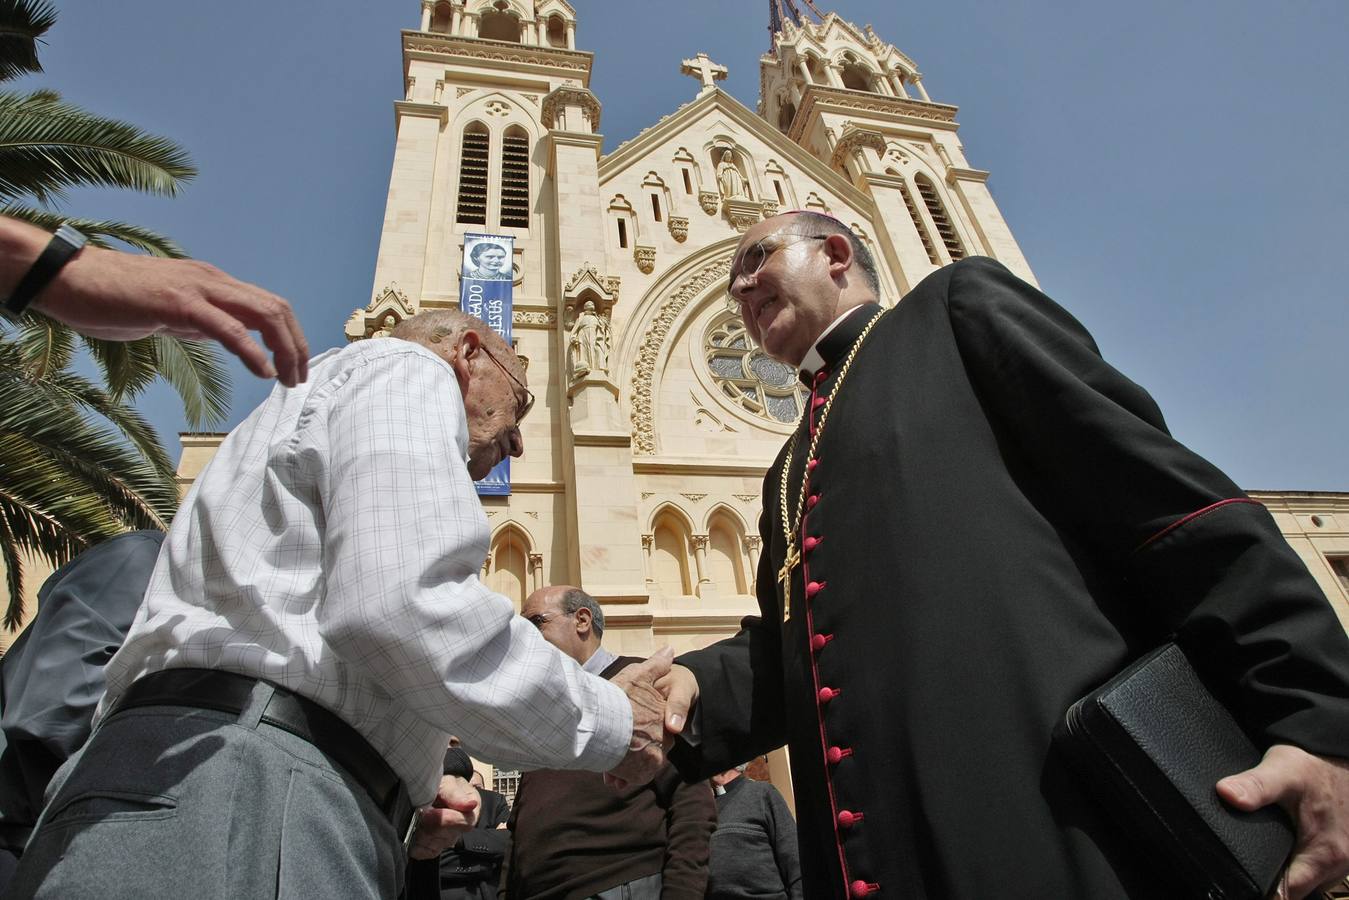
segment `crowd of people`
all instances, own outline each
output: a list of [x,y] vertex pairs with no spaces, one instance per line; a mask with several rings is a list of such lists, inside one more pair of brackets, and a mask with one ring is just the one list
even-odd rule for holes
[[[32,308],[97,337],[133,337],[157,331],[216,339],[280,385],[226,439],[190,491],[161,546],[131,538],[54,576],[35,630],[4,661],[4,736],[22,745],[30,691],[73,683],[66,739],[26,758],[17,788],[30,820],[1,831],[17,861],[6,897],[407,897],[491,895],[492,859],[501,859],[500,890],[510,897],[1170,897],[1180,890],[1076,780],[1049,740],[1069,704],[1152,646],[1174,639],[1266,753],[1258,767],[1223,778],[1213,789],[1234,810],[1282,806],[1298,835],[1277,892],[1298,899],[1349,874],[1349,638],[1266,510],[1172,437],[1150,396],[1103,360],[1090,336],[1064,309],[990,259],[970,258],[934,272],[898,303],[882,306],[874,260],[841,221],[798,211],[754,224],[737,247],[728,288],[750,335],[771,357],[797,368],[811,395],[800,424],[765,477],[756,614],[732,637],[676,659],[665,649],[642,661],[605,650],[603,609],[580,589],[559,585],[531,595],[520,614],[477,579],[489,534],[472,482],[524,447],[518,424],[534,404],[513,349],[479,320],[455,310],[427,310],[396,325],[391,340],[358,342],[312,358],[286,302],[202,264],[117,255],[0,220],[0,283],[11,316]],[[65,593],[124,588],[144,579],[134,613],[89,632],[73,623]],[[785,744],[789,747],[798,827],[772,792],[745,780],[736,767]],[[525,772],[511,813],[477,786],[450,733],[475,757]]]

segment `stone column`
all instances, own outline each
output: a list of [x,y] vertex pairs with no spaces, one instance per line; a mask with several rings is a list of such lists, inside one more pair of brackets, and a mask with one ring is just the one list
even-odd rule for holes
[[799,70],[806,84],[810,84],[814,83],[811,74],[802,57],[798,56],[796,60]]
[[433,6],[432,0],[423,0],[421,7],[421,18],[420,31],[425,32],[430,30]]
[[903,72],[897,69],[890,72],[890,79],[895,90],[897,97],[909,99],[909,95],[905,86]]
[[824,65],[826,77],[830,86],[843,89],[844,85],[839,68],[834,63],[829,63]]
[[568,49],[575,50],[575,22],[568,21],[566,27],[566,41]]
[[654,576],[652,554],[654,542],[654,534],[642,534],[642,541],[645,575],[645,581],[649,589],[653,587],[655,583]]
[[913,84],[919,93],[922,100],[928,102],[932,102],[919,75],[915,74],[912,80]]
[[750,581],[753,582],[756,576],[760,554],[761,544],[761,537],[758,535],[748,535],[745,540],[747,545],[748,555],[750,562]]
[[701,596],[703,585],[710,585],[711,581],[707,574],[706,555],[709,542],[709,535],[693,535],[692,537],[698,585],[695,592]]
[[543,555],[540,553],[529,554],[528,560],[532,579],[533,590],[536,591],[541,589],[545,586],[543,582]]

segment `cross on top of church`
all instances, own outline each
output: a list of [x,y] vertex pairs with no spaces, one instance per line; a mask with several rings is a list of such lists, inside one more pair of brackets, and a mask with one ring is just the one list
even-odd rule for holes
[[682,61],[680,73],[700,78],[703,85],[699,93],[700,96],[714,89],[714,81],[723,80],[727,77],[728,71],[727,67],[713,62],[706,53],[699,52],[694,59],[687,59]]

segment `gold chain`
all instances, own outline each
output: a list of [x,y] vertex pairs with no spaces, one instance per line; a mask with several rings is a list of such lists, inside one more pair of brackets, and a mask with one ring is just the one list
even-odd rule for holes
[[[800,539],[799,526],[803,515],[808,493],[810,463],[816,458],[817,448],[835,398],[839,395],[844,380],[863,343],[872,329],[888,310],[882,310],[869,321],[857,338],[839,370],[837,379],[828,399],[823,406],[803,467],[801,489],[794,522],[790,521],[788,502],[788,477],[800,430],[800,422],[790,438],[781,478],[781,513],[783,530],[787,545],[786,561],[780,575],[787,604],[787,615],[790,616],[790,571],[800,559],[795,542]],[[811,415],[809,404],[803,412],[803,418]]]

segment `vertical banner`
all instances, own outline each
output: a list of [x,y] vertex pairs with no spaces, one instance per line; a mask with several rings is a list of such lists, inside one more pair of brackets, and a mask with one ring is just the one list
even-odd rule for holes
[[[463,311],[481,318],[509,344],[512,340],[513,258],[513,236],[468,233],[464,235],[464,253],[462,262],[460,306]],[[510,494],[510,457],[505,457],[476,486],[479,495],[501,496]]]

